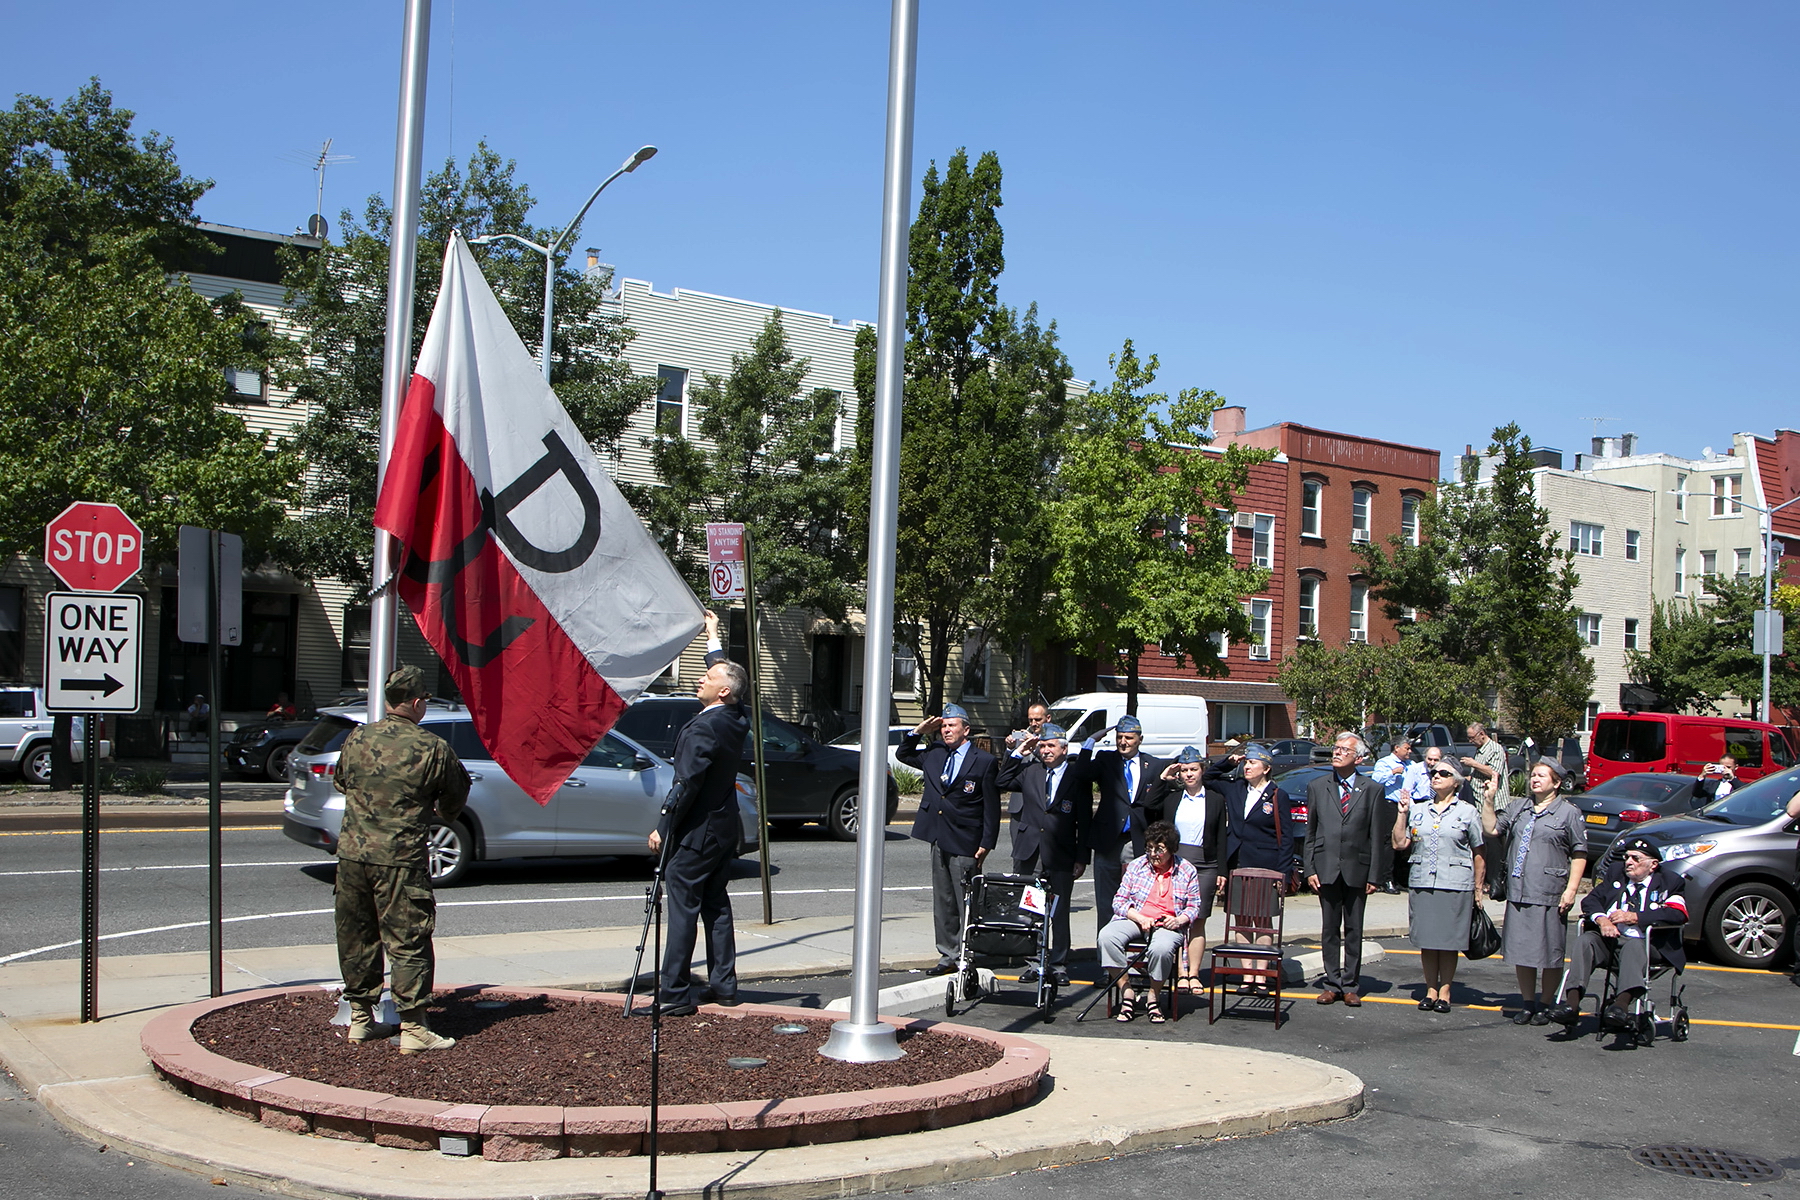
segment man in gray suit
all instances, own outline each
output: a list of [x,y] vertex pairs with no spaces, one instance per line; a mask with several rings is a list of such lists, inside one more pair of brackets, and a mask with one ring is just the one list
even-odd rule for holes
[[1302,855],[1308,882],[1321,901],[1324,979],[1317,1003],[1328,1004],[1340,999],[1352,1007],[1360,1006],[1359,984],[1365,900],[1388,871],[1392,853],[1389,830],[1384,827],[1385,801],[1383,786],[1357,773],[1356,766],[1367,754],[1367,747],[1357,735],[1345,733],[1336,738],[1332,753],[1332,773],[1314,781],[1308,788],[1308,830]]

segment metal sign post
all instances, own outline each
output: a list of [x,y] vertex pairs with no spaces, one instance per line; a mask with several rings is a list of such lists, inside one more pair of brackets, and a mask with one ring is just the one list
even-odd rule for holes
[[755,595],[752,541],[746,529],[743,534],[743,570],[746,611],[746,631],[750,662],[752,730],[757,750],[754,760],[759,825],[760,867],[764,925],[772,925],[771,863],[767,797],[764,766],[767,750],[763,735],[762,711],[760,702],[762,662],[757,625],[757,603]]
[[179,530],[177,634],[182,641],[207,645],[209,682],[208,757],[208,917],[211,996],[223,995],[222,896],[222,765],[220,726],[223,646],[242,644],[242,539],[238,535],[183,525]]
[[99,1021],[97,986],[98,958],[99,846],[98,842],[100,809],[98,772],[99,740],[97,734],[98,714],[89,712],[85,717],[84,742],[82,892],[82,968],[80,1022]]

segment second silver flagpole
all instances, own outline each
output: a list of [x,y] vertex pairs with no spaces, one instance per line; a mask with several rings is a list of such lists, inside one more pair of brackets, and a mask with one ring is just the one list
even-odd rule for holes
[[836,1023],[820,1054],[845,1062],[877,1062],[902,1057],[894,1028],[878,1020],[887,759],[885,753],[891,692],[895,568],[908,266],[908,245],[917,33],[917,0],[893,0],[883,199],[876,386],[872,427],[871,496],[864,652],[860,793],[850,1020]]

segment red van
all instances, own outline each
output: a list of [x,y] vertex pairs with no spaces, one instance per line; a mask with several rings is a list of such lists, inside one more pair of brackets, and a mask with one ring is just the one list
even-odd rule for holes
[[1601,713],[1596,719],[1586,763],[1586,784],[1590,788],[1616,775],[1629,772],[1670,772],[1699,776],[1705,767],[1729,753],[1736,761],[1738,778],[1746,783],[1795,764],[1796,755],[1784,731],[1773,725],[1748,719],[1642,712],[1638,713]]

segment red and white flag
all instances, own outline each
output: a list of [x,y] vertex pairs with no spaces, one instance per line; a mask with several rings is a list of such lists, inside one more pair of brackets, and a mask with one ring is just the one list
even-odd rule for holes
[[460,687],[483,743],[509,776],[541,804],[546,804],[631,700],[687,647],[702,625],[702,607],[603,470],[520,340],[460,236],[451,236],[440,290],[401,415],[373,521],[402,544],[402,566],[395,586]]

